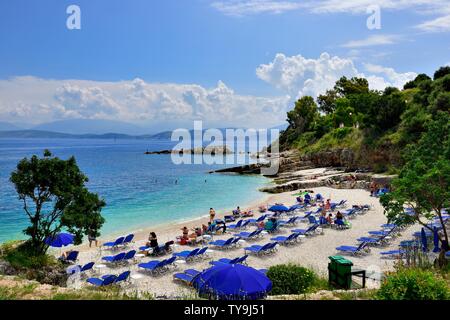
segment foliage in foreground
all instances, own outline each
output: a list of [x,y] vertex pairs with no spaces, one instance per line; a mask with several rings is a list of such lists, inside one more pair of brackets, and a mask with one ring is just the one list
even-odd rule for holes
[[394,273],[390,274],[382,284],[375,297],[377,300],[446,300],[450,299],[450,290],[446,281],[431,271],[414,268],[403,268]]
[[427,131],[413,148],[408,148],[406,155],[407,162],[402,168],[398,177],[392,181],[393,191],[383,196],[381,202],[385,209],[389,221],[401,224],[407,222],[405,218],[404,205],[414,209],[415,215],[410,217],[427,229],[433,231],[426,221],[437,216],[443,232],[439,236],[442,249],[439,260],[441,268],[446,264],[445,253],[448,249],[449,243],[447,228],[442,218],[442,209],[450,207],[450,141],[449,137],[450,127],[450,114],[442,112],[438,112],[435,120],[429,123]]
[[18,269],[39,269],[48,266],[54,266],[58,264],[56,260],[53,256],[46,254],[39,254],[34,251],[30,246],[30,242],[23,242],[23,243],[15,241],[3,244],[0,248],[0,257],[9,262],[12,267]]
[[96,194],[89,192],[86,186],[88,179],[80,170],[74,157],[64,160],[53,156],[47,149],[41,159],[35,155],[30,158],[24,158],[17,165],[16,170],[11,173],[10,181],[14,184],[19,199],[22,203],[25,213],[28,217],[30,224],[23,232],[29,236],[29,249],[34,251],[34,255],[44,255],[49,248],[44,239],[55,235],[64,229],[76,235],[75,244],[81,243],[83,235],[92,234],[99,235],[99,231],[105,220],[101,215],[101,211],[106,203]]
[[76,290],[56,287],[40,287],[38,283],[27,283],[22,280],[17,279],[15,285],[8,285],[2,284],[2,279],[0,276],[0,300],[27,300],[31,299],[46,300],[151,300],[155,298],[149,294],[138,294],[133,292],[129,293],[123,293],[119,287],[113,286],[106,288],[85,288]]
[[283,264],[270,267],[267,273],[268,278],[272,281],[273,287],[270,293],[272,295],[288,295],[303,294],[309,292],[315,287],[320,287],[322,288],[327,286],[315,272],[309,269],[292,264]]

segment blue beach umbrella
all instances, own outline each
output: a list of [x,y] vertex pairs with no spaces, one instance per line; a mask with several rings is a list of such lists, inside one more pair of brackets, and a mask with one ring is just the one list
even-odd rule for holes
[[434,227],[433,236],[434,247],[433,252],[435,253],[440,252],[439,243],[439,238],[438,231],[437,227]]
[[272,212],[285,212],[289,211],[289,208],[285,207],[287,206],[279,205],[275,205],[271,207],[268,210]]
[[48,237],[45,239],[45,243],[50,246],[53,247],[58,247],[58,248],[62,247],[67,246],[74,243],[74,235],[67,233],[59,233],[52,237]]
[[252,300],[264,298],[268,292],[272,289],[272,283],[268,277],[262,272],[250,267],[239,264],[219,264],[204,271],[195,277],[193,281],[193,285],[201,295],[206,295],[223,300]]
[[422,248],[423,252],[427,252],[428,250],[428,244],[427,237],[425,231],[424,227],[423,229],[422,227],[421,234],[421,238]]

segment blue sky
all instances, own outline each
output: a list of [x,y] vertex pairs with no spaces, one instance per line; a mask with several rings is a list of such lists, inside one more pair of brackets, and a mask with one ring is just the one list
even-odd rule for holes
[[[450,62],[450,4],[446,1],[420,1],[319,0],[315,1],[221,0],[178,0],[82,1],[43,0],[39,1],[14,0],[0,2],[0,121],[36,123],[69,118],[124,119],[129,122],[142,123],[199,119],[209,120],[213,123],[230,122],[235,118],[243,122],[258,109],[280,113],[272,122],[281,122],[293,100],[304,94],[316,95],[341,75],[363,75],[372,78],[371,83],[377,89],[387,85],[401,85],[417,73],[433,73],[437,68]],[[66,25],[66,7],[76,3],[81,9],[81,30],[67,30]],[[373,3],[381,5],[381,30],[368,30],[366,8]],[[252,126],[266,119],[267,115],[252,121]],[[37,115],[28,120],[30,112]],[[170,106],[179,110],[173,113]]]

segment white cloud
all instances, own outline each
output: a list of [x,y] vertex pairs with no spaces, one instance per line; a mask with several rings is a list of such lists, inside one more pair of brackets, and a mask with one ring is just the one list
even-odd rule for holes
[[402,88],[408,82],[415,79],[417,77],[417,73],[414,72],[398,73],[392,68],[390,68],[372,64],[364,64],[365,69],[369,72],[377,75],[369,75],[367,78],[371,85],[372,89],[381,90],[387,87],[393,87]]
[[427,32],[450,32],[450,14],[448,15],[442,16],[432,20],[430,20],[416,26],[417,29]]
[[342,47],[349,48],[358,48],[375,46],[384,45],[388,45],[395,44],[402,37],[395,35],[372,35],[374,36],[369,36],[368,38],[360,40],[353,40],[346,43],[342,45]]
[[373,65],[365,65],[366,70],[370,73],[366,75],[358,70],[351,59],[335,56],[331,56],[327,53],[322,53],[318,59],[308,59],[300,55],[288,57],[280,53],[275,56],[273,61],[267,64],[263,64],[258,67],[256,71],[257,76],[264,81],[274,86],[283,92],[288,94],[293,98],[297,98],[306,95],[310,95],[316,97],[334,86],[335,82],[342,76],[351,77],[366,77],[372,89],[381,90],[389,86],[393,86],[401,88],[406,82],[415,78],[416,74],[412,72],[402,73],[397,73],[394,69]]
[[17,77],[7,80],[0,80],[0,119],[4,121],[41,123],[49,121],[74,118],[118,120],[142,124],[156,121],[169,123],[183,121],[204,120],[210,123],[227,125],[232,124],[236,125],[262,127],[277,125],[284,121],[286,110],[288,106],[289,97],[262,97],[239,95],[219,80],[216,87],[209,89],[193,84],[166,84],[148,83],[140,79],[136,79],[132,81],[110,82],[101,82],[81,80],[53,80],[30,77]]
[[234,16],[241,16],[259,14],[264,13],[279,14],[288,11],[296,10],[303,6],[302,4],[290,1],[281,1],[259,0],[228,0],[226,1],[215,1],[211,4],[214,8],[227,15]]
[[367,14],[367,9],[374,5],[378,5],[383,10],[395,11],[404,10],[413,10],[418,13],[422,14],[435,15],[436,17],[416,26],[418,29],[429,32],[446,32],[450,31],[450,2],[447,0],[379,0],[375,1],[371,0],[297,0],[283,1],[261,0],[218,0],[211,3],[212,7],[225,14],[231,16],[242,16],[267,13],[278,14],[289,11],[302,10],[317,14],[343,13],[358,14]]

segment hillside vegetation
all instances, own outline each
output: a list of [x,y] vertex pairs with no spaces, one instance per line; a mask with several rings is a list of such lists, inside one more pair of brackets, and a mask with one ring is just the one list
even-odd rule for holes
[[297,149],[303,156],[341,149],[349,149],[353,151],[355,166],[370,169],[380,172],[391,170],[395,171],[403,165],[404,161],[402,156],[405,149],[415,144],[426,130],[428,123],[436,119],[439,113],[443,112],[448,113],[450,108],[450,67],[443,67],[435,72],[433,79],[424,74],[418,75],[415,80],[407,83],[402,90],[390,86],[383,91],[370,90],[368,82],[365,78],[349,78],[343,77],[336,82],[335,86],[316,99],[309,96],[304,96],[295,103],[294,109],[287,113],[288,128],[280,135],[280,145],[282,150]]

